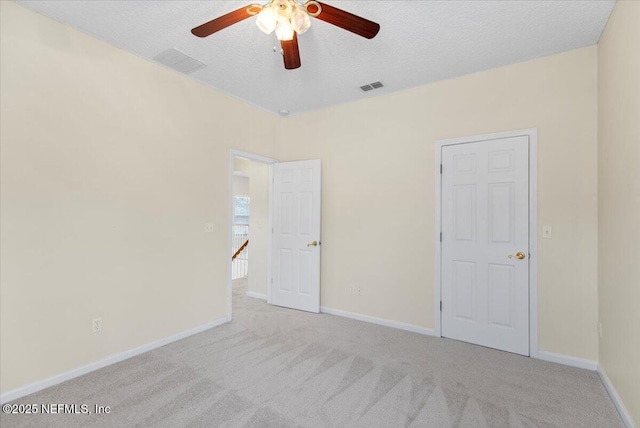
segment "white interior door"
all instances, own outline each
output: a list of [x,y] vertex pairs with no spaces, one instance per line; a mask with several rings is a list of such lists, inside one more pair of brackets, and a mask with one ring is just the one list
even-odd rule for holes
[[527,136],[522,136],[446,146],[442,147],[442,264],[441,269],[442,321],[442,336],[529,356],[529,142]]
[[321,211],[321,160],[307,160],[303,161],[276,163],[272,167],[273,185],[272,222],[273,226],[271,303],[275,305],[318,313],[320,309],[320,241]]

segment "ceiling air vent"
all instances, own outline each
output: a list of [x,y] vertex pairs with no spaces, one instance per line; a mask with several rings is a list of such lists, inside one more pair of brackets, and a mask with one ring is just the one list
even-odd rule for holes
[[378,81],[360,87],[360,88],[363,92],[367,92],[372,90],[377,89],[384,87],[384,85],[379,81]]
[[172,48],[170,48],[154,57],[153,60],[157,62],[182,73],[189,74],[206,67],[206,64],[194,58],[188,56],[182,52]]

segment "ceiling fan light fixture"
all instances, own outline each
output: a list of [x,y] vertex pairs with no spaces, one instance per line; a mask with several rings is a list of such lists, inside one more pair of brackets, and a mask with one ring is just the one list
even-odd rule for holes
[[275,30],[276,36],[279,41],[288,41],[293,40],[294,34],[294,30],[291,25],[287,22],[282,21],[278,20]]
[[290,21],[292,27],[296,33],[301,34],[307,31],[311,25],[311,21],[309,16],[307,12],[303,10],[298,7],[296,7],[291,14]]
[[277,39],[281,41],[289,41],[293,39],[293,32],[301,34],[308,30],[311,24],[310,17],[305,8],[301,6],[294,0],[273,0],[265,5],[257,15],[256,24],[264,33],[269,34],[275,30]]
[[258,14],[256,19],[256,23],[260,30],[267,34],[269,34],[275,30],[278,23],[276,16],[272,8],[267,6],[262,9]]

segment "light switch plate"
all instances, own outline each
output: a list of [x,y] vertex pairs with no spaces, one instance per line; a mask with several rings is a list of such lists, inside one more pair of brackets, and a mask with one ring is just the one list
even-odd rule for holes
[[102,320],[100,316],[99,318],[92,319],[92,333],[96,333],[101,331]]
[[215,231],[215,223],[205,223],[205,233],[211,233]]
[[550,226],[543,226],[543,230],[542,237],[546,239],[551,239],[552,237],[552,227]]

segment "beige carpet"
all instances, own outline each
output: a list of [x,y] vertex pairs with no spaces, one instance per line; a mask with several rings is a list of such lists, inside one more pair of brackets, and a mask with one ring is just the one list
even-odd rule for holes
[[95,372],[16,401],[22,403],[86,403],[112,406],[109,415],[0,415],[2,427],[239,427],[598,427],[623,427],[622,423],[596,373],[532,359],[451,340],[434,338],[328,315],[317,315],[270,306],[260,300],[245,297],[246,281],[234,284],[234,318],[233,322]]

